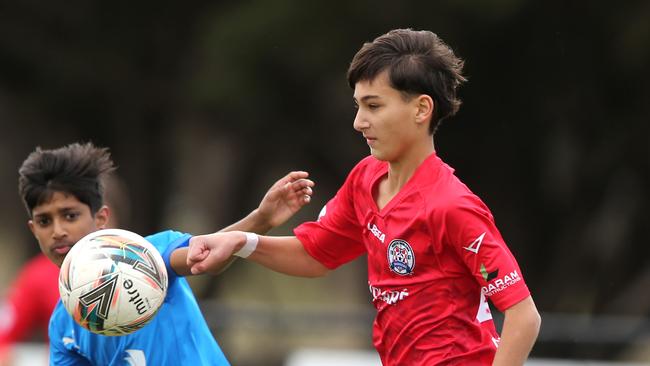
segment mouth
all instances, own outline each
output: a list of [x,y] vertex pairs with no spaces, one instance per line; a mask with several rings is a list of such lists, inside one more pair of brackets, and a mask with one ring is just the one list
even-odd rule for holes
[[369,145],[375,142],[376,140],[377,142],[377,139],[373,137],[365,136],[364,137],[366,140],[367,144],[369,144]]
[[58,244],[55,244],[50,250],[58,255],[64,255],[68,253],[73,245],[74,244],[66,243],[62,243]]

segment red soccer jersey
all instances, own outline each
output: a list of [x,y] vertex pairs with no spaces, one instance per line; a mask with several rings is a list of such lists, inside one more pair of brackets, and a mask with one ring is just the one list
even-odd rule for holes
[[373,328],[373,342],[384,365],[489,365],[493,360],[499,340],[486,299],[490,299],[501,312],[530,295],[518,265],[496,228],[492,214],[481,200],[470,191],[436,155],[427,158],[397,195],[383,209],[378,210],[372,192],[376,192],[378,183],[388,172],[388,164],[371,157],[365,158],[354,168],[336,195],[323,209],[318,221],[303,224],[295,229],[295,234],[313,257],[332,270],[367,252],[369,286],[377,313]]
[[54,264],[42,253],[27,262],[12,285],[9,294],[2,308],[2,319],[0,326],[0,349],[17,342],[28,341],[35,331],[39,332],[43,339],[47,340],[48,323],[53,310],[59,298],[58,283],[59,268]]

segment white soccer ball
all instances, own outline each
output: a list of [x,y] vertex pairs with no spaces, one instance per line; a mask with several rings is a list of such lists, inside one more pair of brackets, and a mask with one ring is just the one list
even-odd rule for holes
[[129,334],[141,328],[154,317],[164,301],[168,285],[167,273],[163,259],[155,247],[140,235],[126,230],[116,229],[104,229],[92,233],[79,240],[71,249],[66,256],[61,267],[59,277],[59,290],[63,304],[68,312],[78,324],[94,333],[112,336]]

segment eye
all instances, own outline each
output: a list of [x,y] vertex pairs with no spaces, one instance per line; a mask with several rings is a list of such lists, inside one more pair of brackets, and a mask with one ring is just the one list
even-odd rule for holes
[[51,223],[51,221],[49,217],[40,217],[35,220],[35,221],[37,225],[41,227],[45,227]]
[[64,216],[67,221],[74,221],[79,217],[79,213],[77,212],[69,212],[64,215],[66,216]]
[[381,107],[380,106],[380,105],[375,103],[371,103],[367,105],[370,110],[375,110]]

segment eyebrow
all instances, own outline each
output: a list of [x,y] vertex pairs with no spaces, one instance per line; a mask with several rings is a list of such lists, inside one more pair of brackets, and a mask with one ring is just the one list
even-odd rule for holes
[[[67,207],[63,207],[57,210],[56,210],[55,214],[57,213],[61,214],[63,213],[64,214],[70,211],[74,211],[79,209],[77,207],[73,207],[69,206]],[[40,217],[49,216],[52,214],[49,212],[40,212],[42,213],[37,213],[32,216],[34,217]]]
[[[366,102],[371,99],[380,98],[380,96],[376,95],[367,95],[362,97],[361,97],[359,101],[364,102]],[[353,99],[354,101],[358,101],[354,96]]]

